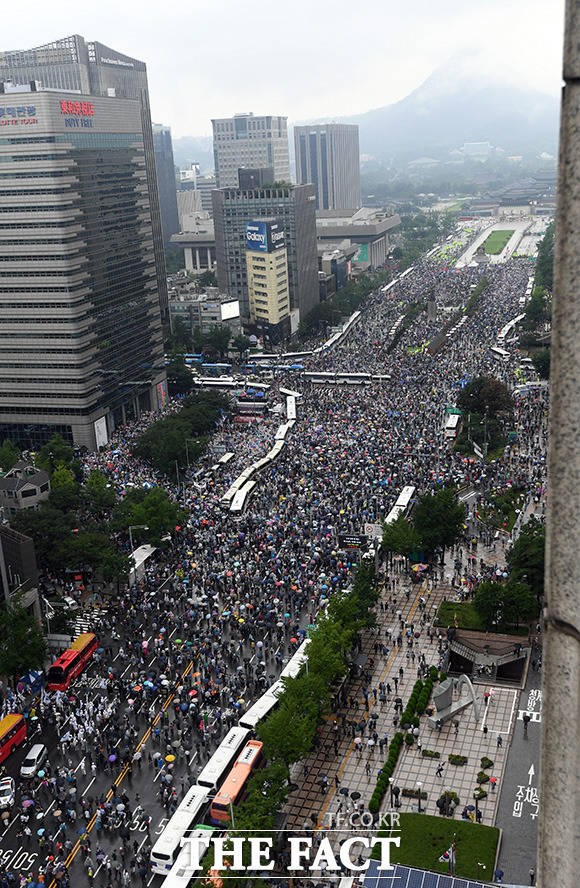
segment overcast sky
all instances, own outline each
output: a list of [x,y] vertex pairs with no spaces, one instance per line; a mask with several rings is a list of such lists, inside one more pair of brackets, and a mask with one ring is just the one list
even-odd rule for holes
[[210,117],[228,116],[238,111],[287,115],[291,121],[346,115],[382,106],[404,97],[438,67],[459,52],[484,51],[495,69],[506,61],[524,84],[552,93],[560,86],[564,0],[367,0],[358,4],[348,0],[175,0],[164,2],[145,0],[106,0],[81,5],[77,0],[33,0],[33,4],[2,3],[2,50],[27,49],[77,32],[147,62],[153,120],[171,125],[174,137],[211,134]]

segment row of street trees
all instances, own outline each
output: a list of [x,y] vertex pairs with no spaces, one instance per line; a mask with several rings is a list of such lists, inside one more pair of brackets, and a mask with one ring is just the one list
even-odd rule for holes
[[442,557],[445,549],[454,544],[459,535],[463,532],[463,525],[465,518],[465,506],[457,501],[456,491],[452,488],[443,488],[432,495],[428,493],[421,496],[413,511],[412,522],[401,514],[393,523],[384,526],[382,545],[384,551],[393,555],[397,554],[409,558],[416,555],[416,559],[432,560],[438,553]]

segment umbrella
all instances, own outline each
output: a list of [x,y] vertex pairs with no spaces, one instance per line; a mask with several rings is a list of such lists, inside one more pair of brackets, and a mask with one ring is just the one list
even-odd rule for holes
[[341,787],[339,791],[339,793],[345,796],[348,796],[349,794],[349,789],[345,787]]
[[116,807],[116,810],[120,813],[124,812],[125,810],[125,806],[123,803],[119,803]]
[[163,679],[160,683],[162,687],[166,688],[169,687],[170,683],[167,679]]
[[44,770],[40,770],[39,772],[38,770],[37,776],[42,778],[45,776],[45,772]]
[[116,761],[117,757],[115,754],[111,754],[108,758],[109,762],[111,762],[111,763]]
[[189,691],[188,694],[189,697],[193,697],[197,696],[197,691],[192,689],[192,690]]
[[466,808],[468,811],[473,811],[475,810],[475,806],[473,805],[470,805],[466,806]]
[[61,817],[62,815],[62,811],[60,810],[56,810],[53,812],[53,816],[57,818]]
[[140,761],[142,757],[142,753],[139,751],[137,751],[134,755],[133,757],[134,761]]
[[34,801],[30,799],[26,799],[22,802],[22,806],[23,808],[27,808],[33,805],[34,805]]
[[411,569],[416,572],[420,572],[424,570],[428,569],[428,565],[420,564],[414,564]]
[[295,643],[297,642],[297,638],[295,637],[291,637],[290,640],[291,643]]
[[174,740],[171,745],[172,745],[173,748],[178,749],[180,748],[181,742],[180,740]]
[[356,801],[361,798],[361,793],[357,791],[355,791],[351,793],[351,796],[350,796],[353,801]]
[[43,836],[45,832],[45,828],[39,828],[41,829],[37,830],[37,834],[40,838],[41,837]]
[[9,820],[10,816],[10,814],[8,811],[4,811],[2,814],[2,819],[5,821]]
[[154,759],[158,759],[161,758],[161,753],[157,751],[154,754],[153,752],[153,757]]
[[166,756],[165,761],[169,763],[173,763],[175,760],[175,755],[171,754]]

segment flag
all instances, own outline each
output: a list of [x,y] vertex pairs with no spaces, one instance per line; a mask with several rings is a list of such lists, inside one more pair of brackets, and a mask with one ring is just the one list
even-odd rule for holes
[[454,613],[454,624],[455,628],[458,628],[458,620],[457,615],[458,614]]
[[448,863],[448,873],[452,875],[455,871],[456,853],[455,837],[450,848],[440,856],[439,861]]

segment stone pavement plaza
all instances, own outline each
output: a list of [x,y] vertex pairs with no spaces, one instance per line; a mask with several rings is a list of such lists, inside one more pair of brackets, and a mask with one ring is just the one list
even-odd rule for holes
[[[503,687],[490,688],[478,683],[475,688],[480,710],[480,721],[476,724],[472,704],[455,717],[459,723],[457,736],[452,719],[439,731],[428,728],[425,715],[421,716],[419,738],[423,748],[439,752],[440,759],[423,757],[416,744],[409,749],[403,746],[393,777],[393,784],[403,789],[416,790],[419,781],[428,798],[422,801],[420,808],[430,814],[439,814],[435,803],[445,789],[456,792],[460,801],[454,817],[460,818],[464,804],[474,804],[473,795],[482,757],[486,756],[495,763],[486,773],[497,778],[496,790],[492,791],[489,783],[483,785],[489,795],[479,803],[483,824],[493,825],[507,751],[513,729],[519,690]],[[380,752],[378,745],[369,753],[365,744],[370,732],[364,730],[362,751],[356,750],[351,729],[338,718],[339,732],[333,731],[333,716],[329,715],[323,723],[318,746],[307,759],[294,767],[292,779],[298,787],[289,797],[286,810],[288,814],[287,828],[302,830],[307,820],[311,827],[313,814],[318,824],[328,824],[330,815],[338,810],[341,801],[343,814],[351,809],[350,793],[358,792],[366,810],[377,780],[379,770],[387,758],[388,745]],[[377,714],[377,731],[379,738],[387,734],[389,743],[397,729],[393,724],[395,696],[400,696],[405,706],[417,677],[418,655],[414,664],[406,656],[408,648],[406,638],[401,647],[390,647],[387,657],[374,653],[374,641],[385,639],[385,630],[392,626],[395,639],[399,626],[397,619],[387,607],[385,612],[377,611],[378,631],[365,633],[362,650],[369,658],[374,657],[372,679],[368,686],[370,711]],[[424,586],[417,592],[415,586],[409,601],[399,591],[397,609],[402,610],[402,619],[414,623],[415,630],[422,632],[412,647],[416,654],[424,653],[428,665],[438,665],[440,657],[436,637],[430,644],[426,630],[444,597],[451,598],[455,591],[444,585],[427,594],[425,627],[420,626],[419,600]],[[347,721],[367,721],[362,679],[353,679],[348,685],[347,696],[353,698],[354,707],[344,706],[340,711]],[[393,692],[387,703],[374,702],[372,691],[382,681],[390,683]],[[416,810],[417,800],[400,795],[401,812]],[[469,762],[463,766],[452,765],[447,761],[450,753],[466,756]],[[390,810],[390,797],[387,791],[380,810]],[[395,694],[394,676],[399,677],[399,667],[405,671]],[[489,705],[485,707],[484,694],[487,689],[492,693]],[[329,779],[326,786],[320,787],[321,773]],[[439,763],[443,765],[442,777],[438,777],[435,772]],[[386,603],[390,594],[383,588],[382,600]],[[334,750],[334,738],[338,741],[338,756]],[[497,746],[497,736],[502,736],[502,747]],[[364,770],[368,760],[370,767],[370,776]],[[335,775],[341,781],[335,786]]]

